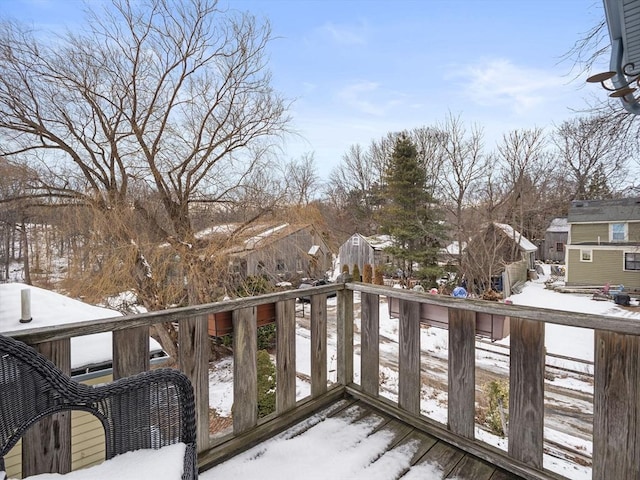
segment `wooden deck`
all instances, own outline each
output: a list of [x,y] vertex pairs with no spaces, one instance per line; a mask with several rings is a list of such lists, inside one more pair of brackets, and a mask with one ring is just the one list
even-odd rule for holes
[[[496,467],[453,446],[413,426],[392,417],[362,401],[344,398],[274,437],[274,441],[268,440],[222,464],[200,472],[200,480],[212,480],[216,478],[225,478],[232,472],[246,480],[263,478],[264,463],[274,462],[269,450],[277,445],[277,456],[298,459],[291,462],[293,469],[304,467],[304,471],[284,472],[284,478],[296,478],[296,473],[304,477],[318,478],[319,471],[326,472],[329,478],[387,478],[391,480],[405,478],[476,480],[514,480],[522,478]],[[300,445],[311,440],[300,438],[306,435],[318,438],[321,434],[331,446],[329,453],[323,448],[315,452],[309,452],[309,458],[300,458]],[[333,420],[331,426],[325,424],[329,418]],[[337,472],[335,468],[343,468],[347,471]]]
[[[71,338],[112,331],[114,378],[136,374],[149,368],[149,329],[159,323],[179,323],[178,364],[194,384],[198,435],[198,463],[203,470],[231,459],[289,429],[339,401],[353,399],[386,419],[384,425],[402,424],[410,430],[396,441],[400,442],[408,435],[424,434],[434,442],[412,461],[414,465],[443,457],[445,478],[524,478],[528,480],[568,480],[567,476],[545,467],[543,460],[545,449],[545,325],[577,327],[594,332],[592,453],[586,464],[575,462],[575,468],[585,467],[585,477],[599,480],[640,478],[640,373],[640,323],[629,319],[543,309],[427,294],[360,283],[333,284],[156,312],[5,333],[37,347],[69,374]],[[506,450],[498,449],[481,437],[475,437],[476,357],[476,333],[482,334],[488,317],[492,322],[509,317],[510,324],[509,399],[509,433]],[[211,315],[231,311],[233,331],[233,399],[232,418],[232,431],[221,437],[210,431],[209,414],[210,389],[208,364],[210,344],[207,328]],[[420,409],[425,387],[422,371],[429,368],[421,353],[420,325],[425,322],[448,329],[447,368],[447,410],[446,425]],[[275,304],[276,348],[276,410],[265,418],[258,418],[257,329],[259,305]],[[398,298],[397,341],[397,362],[393,373],[397,380],[397,395],[391,399],[380,393],[380,311],[393,299]],[[29,448],[23,450],[23,464],[33,465],[33,473],[48,472],[49,465],[70,465],[71,434],[63,434],[55,448],[49,448],[46,437],[25,439]],[[296,329],[296,299],[305,295],[311,298],[308,320],[309,342],[298,352]],[[304,357],[309,360],[310,393],[301,398],[296,394],[297,360]],[[54,429],[53,420],[43,419],[44,428]],[[71,431],[70,422],[56,426]],[[330,309],[326,298],[336,295]]]

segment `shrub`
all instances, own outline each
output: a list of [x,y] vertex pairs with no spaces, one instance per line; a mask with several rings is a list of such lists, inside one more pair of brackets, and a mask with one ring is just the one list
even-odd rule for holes
[[[274,348],[276,344],[276,327],[275,322],[267,325],[262,326],[257,329],[257,347],[261,350],[270,350]],[[231,348],[233,347],[233,332],[222,337],[221,342],[224,346]]]
[[257,275],[252,275],[247,277],[243,283],[237,288],[237,296],[242,297],[254,296],[269,293],[273,290],[272,286],[268,279],[263,276]]
[[342,265],[341,270],[342,273],[349,274],[349,266],[347,264],[343,264],[345,265]]
[[268,352],[265,350],[259,350],[257,354],[257,367],[258,409],[258,414],[259,418],[266,416],[275,411],[276,403],[276,370]]
[[274,348],[276,343],[276,326],[275,323],[273,323],[257,328],[257,348],[263,350],[270,350]]
[[508,422],[509,386],[507,382],[503,380],[494,380],[484,385],[483,390],[487,396],[489,405],[484,421],[493,433],[501,436],[505,436]]
[[379,265],[376,265],[374,271],[374,276],[373,283],[377,285],[384,285],[384,270],[383,266]]
[[363,282],[366,283],[372,283],[373,271],[372,266],[369,264],[364,264],[363,269]]
[[361,277],[359,268],[358,264],[354,264],[353,267],[352,272],[353,280],[358,282],[361,281]]

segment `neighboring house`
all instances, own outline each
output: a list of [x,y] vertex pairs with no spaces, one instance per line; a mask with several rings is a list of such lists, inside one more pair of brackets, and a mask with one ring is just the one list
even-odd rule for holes
[[572,201],[569,211],[568,220],[570,228],[567,248],[565,281],[568,286],[602,286],[608,283],[612,285],[624,284],[625,290],[636,292],[640,291],[640,197],[623,199]]
[[568,242],[569,230],[569,226],[567,218],[554,218],[545,232],[544,248],[542,250],[541,260],[548,262],[561,263],[565,263],[565,247]]
[[470,289],[482,292],[490,288],[509,294],[511,286],[520,281],[526,281],[528,277],[528,270],[535,269],[535,256],[537,247],[509,225],[495,222],[487,225],[469,241],[469,246],[464,250],[465,262],[465,270],[468,276],[472,280],[473,286],[469,285]]
[[332,253],[325,241],[312,224],[261,224],[253,226],[244,233],[238,237],[238,241],[225,252],[229,255],[229,268],[230,272],[243,278],[252,275],[263,275],[275,282],[304,277],[311,278],[324,278],[328,270],[332,268]]
[[458,265],[461,253],[466,249],[468,243],[463,242],[461,250],[458,241],[454,241],[445,247],[440,249],[438,255],[438,263],[440,266],[453,265]]
[[390,264],[393,259],[391,255],[383,250],[393,245],[392,237],[388,235],[376,235],[365,237],[360,234],[355,233],[340,246],[338,256],[340,265],[349,265],[349,272],[352,272],[354,263],[358,265],[359,270],[362,274],[364,265],[369,264],[373,266]]
[[[493,223],[493,226],[497,228],[504,236],[508,240],[503,259],[504,263],[510,263],[522,260],[526,262],[527,268],[531,270],[535,269],[535,254],[538,247],[509,225],[500,223]],[[507,254],[509,250],[516,252],[511,255]],[[510,246],[509,243],[515,244],[515,249]]]
[[[10,332],[18,330],[44,327],[121,316],[119,312],[105,308],[93,306],[51,291],[18,283],[0,284],[0,332]],[[89,384],[105,383],[111,380],[111,371],[112,347],[111,332],[71,338],[71,364],[72,374],[76,380]],[[104,459],[104,431],[100,422],[89,413],[72,411],[72,469],[76,469],[101,463]],[[21,473],[21,446],[20,442],[5,458],[7,473],[12,478],[18,478]],[[21,324],[20,319],[27,316],[22,310],[22,290],[28,290],[30,298],[30,322]],[[162,352],[160,345],[150,337],[150,349],[153,355]]]

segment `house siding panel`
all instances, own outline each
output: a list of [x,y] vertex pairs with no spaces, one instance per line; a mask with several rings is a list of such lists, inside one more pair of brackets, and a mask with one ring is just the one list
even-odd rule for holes
[[630,222],[628,225],[628,236],[629,242],[638,243],[640,243],[640,222]]
[[591,224],[571,224],[571,244],[590,243],[597,243],[599,238],[600,241],[605,243],[609,241],[609,227],[608,223],[595,223]]
[[592,262],[580,262],[580,248],[573,248],[568,251],[568,258],[570,267],[567,271],[567,275],[566,282],[568,286],[599,286],[604,285],[607,281],[611,285],[616,285],[623,284],[627,290],[633,291],[640,290],[640,272],[626,271],[622,271],[623,261],[623,253],[630,250],[623,248],[613,250],[595,249],[592,250]]
[[[273,240],[267,238],[264,245],[258,244],[254,249],[242,254],[238,261],[246,263],[246,271],[242,274],[249,275],[265,275],[275,281],[288,280],[298,276],[318,278],[322,278],[332,266],[332,256],[328,247],[320,235],[313,229],[305,226]],[[317,245],[321,248],[314,257],[308,254],[313,245]],[[277,268],[280,263],[281,269]]]

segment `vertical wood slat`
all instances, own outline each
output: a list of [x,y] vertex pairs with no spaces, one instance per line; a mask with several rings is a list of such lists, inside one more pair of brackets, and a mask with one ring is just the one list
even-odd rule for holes
[[521,319],[511,317],[511,324],[509,413],[508,453],[516,459],[537,468],[543,468],[543,434],[544,412],[544,376],[545,354],[544,341],[545,327],[543,322]]
[[361,295],[361,376],[362,388],[364,392],[372,395],[377,396],[379,391],[379,319],[379,295],[363,293]]
[[353,382],[354,362],[354,351],[353,346],[354,324],[353,291],[344,289],[337,292],[337,366],[338,370],[337,381],[342,385],[346,385]]
[[233,325],[234,333],[233,340],[234,362],[234,399],[232,408],[233,422],[233,433],[237,435],[247,431],[256,426],[258,417],[257,394],[257,307],[247,307],[233,311]]
[[640,337],[596,330],[595,335],[594,396],[594,432],[593,445],[593,463],[592,478],[595,480],[619,478],[640,478],[640,371],[638,363],[640,356]]
[[420,414],[420,389],[421,385],[420,372],[420,338],[419,303],[404,300],[400,300],[399,329],[399,388],[398,397],[399,407],[411,413],[416,414]]
[[146,371],[150,370],[149,326],[142,326],[123,330],[113,331],[112,344],[113,359],[112,362],[114,380],[137,374]]
[[449,321],[448,394],[448,428],[453,432],[470,439],[474,439],[475,414],[475,312],[455,309],[450,308],[448,313]]
[[208,371],[209,356],[208,317],[204,315],[183,319],[179,325],[179,360],[180,368],[189,378],[194,388],[197,432],[197,440],[198,450],[203,451],[209,448],[209,384]]
[[295,306],[295,299],[276,302],[276,335],[277,339],[276,364],[276,412],[280,414],[295,407],[296,399],[296,331]]
[[[22,472],[23,478],[32,475],[51,472],[64,473],[71,471],[71,411],[66,411],[42,419],[29,429],[23,437],[22,458]],[[70,375],[71,371],[70,348],[70,339],[63,339],[35,345],[36,349],[60,368],[63,373]]]
[[311,295],[311,346],[311,393],[312,397],[320,395],[327,391],[327,327],[326,294]]

